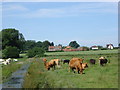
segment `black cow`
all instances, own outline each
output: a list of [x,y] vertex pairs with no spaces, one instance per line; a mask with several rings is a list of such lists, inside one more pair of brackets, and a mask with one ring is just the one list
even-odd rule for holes
[[94,59],[90,59],[90,63],[93,64],[95,64],[96,60]]
[[105,64],[109,61],[106,59],[99,59],[100,60],[100,64],[102,67],[104,63]]
[[63,64],[68,63],[69,65],[70,60],[63,60]]

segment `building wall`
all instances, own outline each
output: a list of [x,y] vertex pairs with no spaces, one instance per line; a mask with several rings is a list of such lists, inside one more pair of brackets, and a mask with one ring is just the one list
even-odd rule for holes
[[113,46],[109,45],[108,47],[109,49],[113,49]]
[[92,47],[92,50],[98,50],[98,47]]

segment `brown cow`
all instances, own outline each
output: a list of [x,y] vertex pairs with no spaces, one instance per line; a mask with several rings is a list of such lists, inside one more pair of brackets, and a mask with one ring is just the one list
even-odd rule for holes
[[77,58],[72,58],[69,63],[69,71],[70,73],[71,68],[73,72],[75,68],[78,73],[79,73],[80,70],[80,74],[83,74],[83,66],[82,65],[83,59]]
[[59,59],[53,59],[50,61],[55,61],[55,62],[57,66],[60,65],[60,61],[62,60]]
[[50,68],[54,68],[55,70],[55,65],[56,65],[55,61],[51,60],[52,61],[47,62],[47,59],[45,58],[42,60],[44,61],[44,65],[47,70],[50,70]]
[[88,64],[86,63],[82,63],[82,66],[83,70],[88,67]]

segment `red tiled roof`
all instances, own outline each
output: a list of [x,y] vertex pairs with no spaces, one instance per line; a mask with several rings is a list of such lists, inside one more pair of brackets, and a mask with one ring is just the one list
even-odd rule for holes
[[53,46],[49,46],[50,49],[56,48]]
[[99,47],[97,46],[91,46],[94,47]]

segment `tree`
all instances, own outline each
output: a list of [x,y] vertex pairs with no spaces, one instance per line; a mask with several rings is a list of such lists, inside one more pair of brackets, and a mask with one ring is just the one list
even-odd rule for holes
[[52,42],[51,41],[50,46],[54,46],[54,43]]
[[19,36],[19,40],[18,44],[19,42],[19,47],[20,51],[24,51],[25,47],[24,48],[25,44],[25,39],[22,33],[20,33]]
[[36,43],[36,47],[40,47],[41,48],[43,44],[41,43],[43,42],[39,41]]
[[103,46],[98,46],[98,49],[101,50],[103,49]]
[[88,51],[89,49],[89,47],[83,46],[83,51]]
[[76,48],[78,48],[80,45],[75,41],[71,41],[69,44],[69,46]]
[[62,47],[62,44],[59,44],[57,45]]
[[29,52],[27,54],[28,58],[29,58],[37,56],[39,57],[44,56],[45,51],[41,48],[37,47],[35,47],[33,48],[27,51]]
[[49,41],[48,42],[47,40],[43,42],[43,46],[41,47],[46,51],[47,51],[49,46],[51,45]]
[[0,31],[0,50],[2,50],[2,33]]
[[35,40],[27,40],[25,43],[25,50],[28,50],[33,48],[37,45],[36,44]]
[[10,29],[4,29],[0,32],[2,32],[2,49],[6,49],[4,48],[8,46],[16,47],[20,50],[22,50],[24,45],[24,43],[23,43],[25,40],[21,32],[20,34],[18,30],[9,28]]
[[3,53],[2,57],[5,58],[18,58],[19,56],[19,51],[17,47],[7,46],[3,51]]

